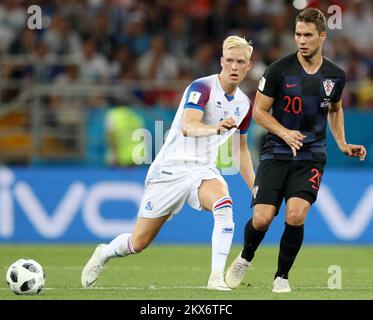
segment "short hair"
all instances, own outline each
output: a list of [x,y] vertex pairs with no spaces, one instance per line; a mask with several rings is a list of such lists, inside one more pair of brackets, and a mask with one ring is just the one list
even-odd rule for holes
[[249,60],[253,52],[252,41],[247,42],[245,38],[237,36],[229,36],[224,40],[222,48],[224,50],[222,51],[228,50],[234,48],[240,48],[247,49],[248,55],[247,53],[247,57]]
[[305,9],[298,14],[296,18],[296,23],[299,22],[314,23],[319,34],[325,31],[326,31],[326,20],[324,15],[320,10],[316,8],[311,7],[306,9]]

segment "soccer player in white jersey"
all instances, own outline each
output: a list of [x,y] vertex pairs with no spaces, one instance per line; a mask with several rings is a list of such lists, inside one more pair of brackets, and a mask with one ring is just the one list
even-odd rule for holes
[[216,167],[216,163],[219,147],[238,130],[240,130],[240,144],[234,159],[242,177],[251,191],[254,183],[254,172],[251,158],[247,143],[247,133],[252,113],[249,99],[238,87],[252,65],[250,60],[253,48],[245,39],[237,36],[229,36],[223,43],[221,62],[221,73],[195,80],[185,90],[168,136],[158,155],[150,167],[146,178],[144,195],[139,209],[137,222],[132,233],[124,233],[119,235],[108,244],[99,244],[82,271],[81,282],[84,289],[93,286],[107,261],[111,258],[137,254],[149,246],[158,233],[164,223],[180,211],[186,202],[196,210],[208,210],[213,214],[214,222],[212,237],[212,253],[211,274],[207,285],[207,289],[227,291],[232,290],[225,284],[223,274],[233,238],[234,228],[232,203],[226,182]]

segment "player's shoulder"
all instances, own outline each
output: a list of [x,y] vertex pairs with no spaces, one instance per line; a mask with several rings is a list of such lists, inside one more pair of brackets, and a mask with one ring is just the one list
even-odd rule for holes
[[332,73],[338,77],[345,77],[345,71],[334,62],[332,61],[328,58],[324,56],[323,55],[324,62],[324,66],[323,64],[324,70],[325,72]]
[[200,86],[207,87],[211,88],[215,80],[216,77],[217,79],[217,75],[214,74],[214,75],[207,76],[195,79],[196,80],[192,81],[191,86],[195,85]]
[[213,76],[206,76],[208,77],[204,77],[198,78],[191,82],[187,88],[185,90],[185,94],[188,96],[192,95],[192,97],[200,97],[200,96],[204,97],[204,100],[208,100],[212,90],[213,90],[213,86],[214,80]]

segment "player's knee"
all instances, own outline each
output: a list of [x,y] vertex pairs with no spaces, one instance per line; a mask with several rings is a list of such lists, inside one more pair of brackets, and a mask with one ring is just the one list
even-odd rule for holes
[[253,219],[252,223],[254,228],[261,231],[266,231],[269,227],[272,222],[273,218],[274,217],[276,212],[276,208],[272,206],[268,206],[266,205],[264,206],[258,204],[254,206]]
[[253,216],[253,220],[252,223],[254,228],[261,231],[266,231],[269,227],[271,223],[273,218],[271,215],[260,214],[256,214]]
[[214,220],[217,222],[224,224],[230,224],[234,225],[233,220],[232,199],[229,197],[223,197],[214,203],[212,210],[212,212],[214,216]]
[[306,217],[306,212],[300,208],[295,207],[287,210],[286,215],[286,222],[291,225],[303,225]]

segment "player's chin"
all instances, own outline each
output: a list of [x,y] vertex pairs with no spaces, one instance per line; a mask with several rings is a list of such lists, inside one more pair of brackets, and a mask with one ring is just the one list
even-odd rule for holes
[[307,50],[300,50],[301,55],[305,58],[309,58],[311,55],[311,53]]
[[236,85],[240,83],[241,82],[241,78],[238,76],[231,76],[229,79],[230,84],[232,85]]

